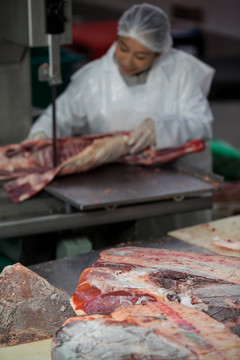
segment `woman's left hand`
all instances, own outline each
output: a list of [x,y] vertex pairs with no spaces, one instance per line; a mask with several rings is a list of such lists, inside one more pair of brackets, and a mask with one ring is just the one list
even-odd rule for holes
[[129,147],[130,145],[130,154],[135,154],[145,149],[150,146],[154,145],[156,141],[156,130],[155,121],[149,118],[147,118],[134,130],[131,133],[128,142]]

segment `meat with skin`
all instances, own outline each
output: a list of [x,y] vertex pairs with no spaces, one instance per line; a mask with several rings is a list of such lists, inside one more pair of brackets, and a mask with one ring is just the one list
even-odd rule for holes
[[134,165],[140,164],[138,165],[147,165],[145,166],[156,164],[164,164],[175,160],[179,158],[184,155],[191,153],[202,151],[204,149],[204,145],[203,141],[199,139],[194,140],[190,141],[183,145],[179,147],[173,148],[169,148],[158,150],[147,149],[140,154],[130,155],[127,154],[124,158],[119,161],[129,164]]
[[[28,175],[20,177],[7,183],[5,187],[11,199],[16,202],[20,202],[34,195],[41,190],[58,175],[65,175],[88,170],[113,161],[127,153],[128,150],[126,142],[125,135],[115,135],[117,136],[112,136],[94,139],[88,139],[80,145],[76,142],[76,147],[72,146],[71,142],[68,142],[71,148],[70,153],[67,146],[60,147],[59,160],[59,164],[56,168],[52,168],[52,153],[51,142],[48,147],[40,150],[33,154],[35,163],[39,165],[39,170],[34,167],[33,172]],[[67,145],[63,141],[62,145]]]
[[227,327],[200,311],[174,302],[168,303],[158,302],[145,305],[134,305],[117,309],[110,315],[100,315],[80,316],[67,320],[54,336],[52,346],[52,360],[83,359],[90,360],[94,359],[119,360],[125,359],[186,360],[239,360],[240,338],[231,332]]
[[66,319],[75,315],[75,314],[69,302],[69,296],[62,290],[50,284],[43,278],[19,263],[5,267],[0,275],[0,347],[9,346],[45,339],[52,337],[58,328]]
[[[0,180],[6,180],[19,177],[19,173],[28,175],[29,171],[34,172],[50,170],[53,166],[53,148],[51,139],[43,139],[36,141],[30,141],[18,144],[5,145],[0,147]],[[116,132],[114,133],[109,133],[77,137],[61,138],[57,139],[57,159],[59,164],[81,152],[87,147],[91,145],[96,140],[121,136],[127,136],[128,133],[122,132]]]
[[32,196],[41,190],[57,176],[83,172],[97,167],[104,164],[118,161],[134,165],[148,165],[161,164],[172,161],[188,153],[202,151],[204,148],[204,142],[199,139],[193,140],[180,147],[160,150],[155,150],[147,149],[141,153],[136,155],[129,155],[127,141],[129,133],[125,132],[110,133],[71,138],[62,138],[57,140],[58,167],[53,168],[52,139],[45,139],[37,141],[11,145],[0,147],[0,180],[17,179],[7,182],[5,187],[11,199],[16,202],[20,202]]
[[240,335],[240,265],[239,258],[192,253],[149,248],[130,247],[116,248],[103,251],[99,260],[94,263],[91,268],[85,269],[81,275],[77,288],[71,299],[71,304],[78,315],[85,314],[110,314],[114,309],[124,306],[152,303],[159,301],[174,301],[204,311],[214,318],[226,324],[234,332]]

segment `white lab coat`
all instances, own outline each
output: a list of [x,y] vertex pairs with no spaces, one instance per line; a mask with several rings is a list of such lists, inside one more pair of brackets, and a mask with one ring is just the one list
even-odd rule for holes
[[[179,50],[173,49],[155,60],[150,70],[145,84],[128,86],[119,72],[118,67],[114,58],[116,43],[114,43],[103,57],[88,64],[75,73],[70,84],[66,90],[57,100],[57,133],[58,137],[80,135],[106,132],[120,130],[132,130],[146,118],[152,118],[156,121],[157,139],[156,148],[163,148],[181,145],[191,139],[198,138],[209,140],[212,135],[211,124],[213,117],[206,98],[209,91],[214,73],[212,68],[190,55]],[[154,236],[180,227],[199,222],[199,216],[195,217],[190,214],[185,222],[183,215],[169,216],[164,222],[160,218],[139,221],[141,235],[143,229],[147,230],[149,236]],[[44,132],[50,137],[52,132],[51,128],[51,107],[35,122],[31,129],[30,135],[40,131]],[[188,161],[207,170],[211,170],[211,155],[208,146],[204,152],[185,156]],[[203,216],[203,222],[210,219]]]
[[[120,130],[132,130],[146,118],[151,118],[156,121],[157,137],[156,147],[160,149],[180,145],[194,138],[210,139],[212,135],[211,125],[212,119],[212,114],[206,99],[212,80],[214,72],[212,68],[190,55],[179,50],[173,49],[155,60],[149,73],[145,84],[128,86],[119,72],[114,56],[116,44],[115,42],[103,57],[88,64],[75,73],[70,84],[66,90],[57,100],[57,136],[62,137],[106,132]],[[40,131],[45,132],[50,138],[52,133],[51,106],[35,123],[30,130],[30,135]],[[206,168],[205,164],[201,165]]]

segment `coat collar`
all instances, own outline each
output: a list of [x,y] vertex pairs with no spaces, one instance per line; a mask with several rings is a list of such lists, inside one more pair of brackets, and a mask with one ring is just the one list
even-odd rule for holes
[[[149,82],[153,83],[157,82],[159,79],[164,78],[165,81],[169,82],[169,76],[172,74],[167,74],[166,67],[166,65],[169,65],[173,60],[171,57],[171,50],[170,52],[162,55],[154,61],[150,70],[148,76],[146,83],[147,85]],[[114,77],[114,78],[118,78],[125,83],[119,71],[117,64],[114,60],[114,56],[116,48],[116,42],[114,42],[103,57],[102,60],[102,69],[107,72],[111,71]]]

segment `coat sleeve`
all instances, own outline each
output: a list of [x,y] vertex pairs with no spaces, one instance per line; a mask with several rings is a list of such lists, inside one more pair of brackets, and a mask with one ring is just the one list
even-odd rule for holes
[[179,80],[176,84],[178,88],[176,99],[178,109],[177,113],[159,113],[153,118],[156,122],[157,143],[156,144],[157,148],[163,148],[175,146],[179,146],[188,141],[197,138],[201,138],[204,140],[209,140],[212,136],[212,126],[213,116],[207,99],[207,95],[209,91],[214,73],[214,70],[206,65],[192,60],[188,66],[185,66],[185,72],[182,66],[180,66],[177,72],[180,73]]
[[[85,114],[83,97],[84,93],[84,82],[80,75],[77,78],[73,79],[66,89],[57,99],[56,103],[56,107],[57,137],[68,137],[76,135],[81,133],[81,128],[84,128],[86,125],[86,114]],[[44,132],[48,137],[52,137],[52,105],[49,105],[42,115],[38,118],[32,126],[30,130],[29,136],[30,136],[38,132]]]
[[180,105],[181,111],[177,114],[160,114],[155,116],[157,140],[156,145],[157,148],[164,148],[168,147],[179,146],[192,139],[201,138],[205,140],[211,139],[212,135],[212,125],[213,117],[207,100],[201,92],[200,89],[196,89],[194,93]]

